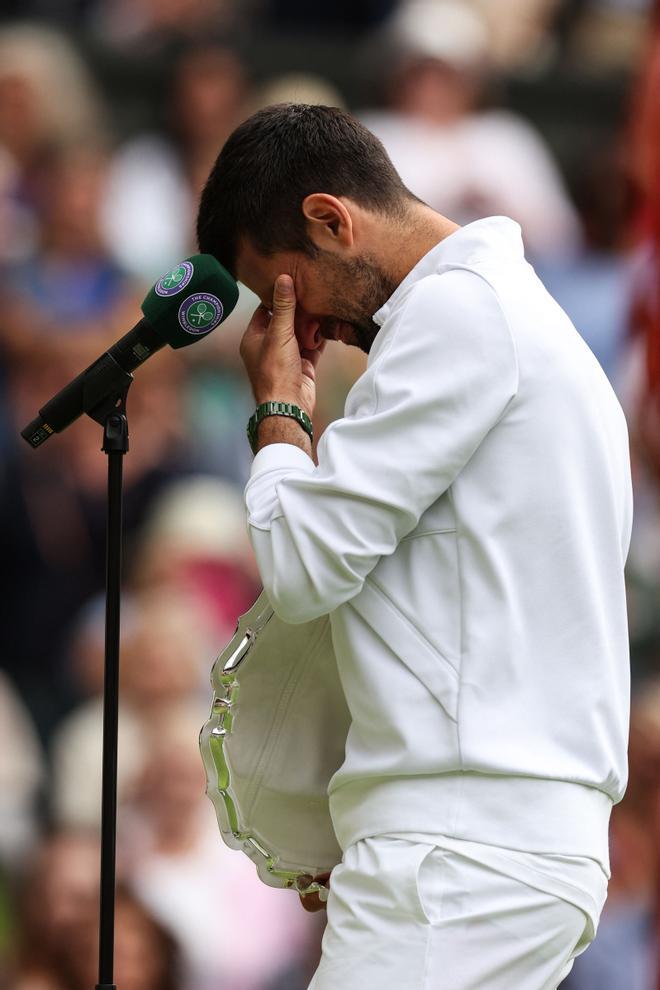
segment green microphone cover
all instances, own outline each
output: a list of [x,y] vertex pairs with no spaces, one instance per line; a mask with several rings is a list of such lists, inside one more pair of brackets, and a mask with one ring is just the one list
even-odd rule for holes
[[161,278],[148,293],[141,306],[143,314],[161,338],[173,348],[183,347],[208,334],[224,320],[235,307],[238,297],[238,286],[232,275],[210,254],[198,254],[184,260]]

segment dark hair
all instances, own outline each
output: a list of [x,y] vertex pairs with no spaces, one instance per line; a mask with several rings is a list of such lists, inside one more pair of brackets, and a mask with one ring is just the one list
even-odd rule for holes
[[233,275],[240,238],[245,237],[264,255],[283,250],[298,250],[315,257],[316,249],[308,235],[301,205],[307,195],[317,192],[348,197],[364,207],[385,215],[399,216],[404,213],[405,201],[416,199],[404,185],[380,141],[365,127],[347,112],[335,107],[299,104],[278,104],[260,110],[237,127],[223,146],[202,193],[197,222],[197,233],[200,252],[213,254]]

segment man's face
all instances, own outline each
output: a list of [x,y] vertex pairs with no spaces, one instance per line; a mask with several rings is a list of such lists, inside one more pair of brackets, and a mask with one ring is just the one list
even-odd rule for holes
[[248,242],[244,241],[237,259],[237,278],[260,298],[267,309],[272,310],[273,286],[278,274],[288,274],[293,278],[296,298],[295,332],[301,350],[315,350],[326,340],[339,340],[348,345],[354,345],[368,353],[379,328],[372,320],[372,315],[386,302],[396,287],[396,283],[369,257],[345,257],[323,249],[314,259],[301,252],[278,252],[269,256],[262,255]]

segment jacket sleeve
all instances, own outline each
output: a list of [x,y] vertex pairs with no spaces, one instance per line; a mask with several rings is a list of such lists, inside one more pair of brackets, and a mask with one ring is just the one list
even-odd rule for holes
[[384,339],[376,338],[368,369],[349,394],[346,416],[328,427],[318,444],[318,467],[301,449],[289,444],[269,444],[256,455],[245,494],[250,536],[265,589],[277,614],[286,622],[298,623],[326,614],[359,593],[365,579],[381,557],[392,553],[401,539],[415,528],[423,512],[444,493],[506,410],[517,389],[517,365],[512,336],[493,289],[480,276],[464,269],[428,276],[416,284],[383,327]]

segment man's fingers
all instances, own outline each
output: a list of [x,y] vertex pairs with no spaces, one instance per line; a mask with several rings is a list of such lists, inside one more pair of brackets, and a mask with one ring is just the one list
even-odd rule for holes
[[292,278],[287,275],[281,275],[275,280],[273,295],[273,305],[271,329],[277,332],[287,331],[294,334],[294,326],[296,302],[294,287]]
[[[316,912],[326,908],[326,901],[321,899],[318,892],[307,894],[299,894],[302,906],[309,912]],[[329,872],[314,876],[314,880],[322,883],[329,888],[330,884],[330,878],[331,874]]]
[[265,333],[269,325],[271,317],[269,312],[262,303],[254,312],[249,322],[247,330],[251,333]]
[[284,305],[295,304],[295,297],[293,279],[288,274],[281,274],[276,278],[274,286],[274,305],[280,304]]
[[318,347],[312,349],[302,348],[300,351],[301,359],[310,361],[312,365],[316,366],[325,348],[327,341],[322,339]]
[[319,896],[316,892],[311,894],[303,895],[299,895],[302,907],[307,911],[311,913],[317,912],[326,908],[326,903],[320,900]]
[[260,305],[255,311],[252,316],[244,334],[241,340],[239,351],[243,361],[248,360],[253,353],[258,353],[266,333],[270,320],[270,315],[264,306]]

